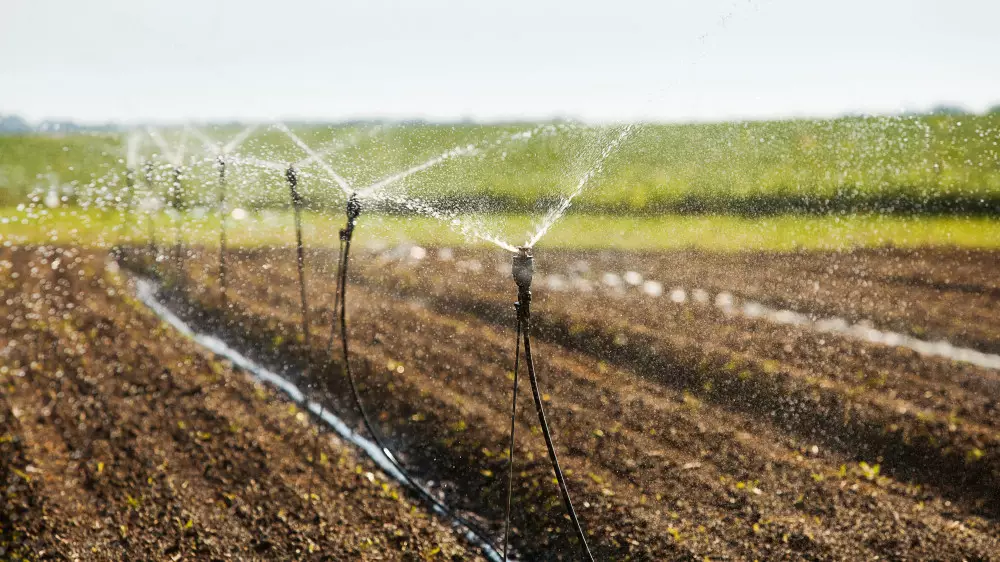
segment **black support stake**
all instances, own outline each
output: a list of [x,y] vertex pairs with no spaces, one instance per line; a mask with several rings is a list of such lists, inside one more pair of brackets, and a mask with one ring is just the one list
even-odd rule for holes
[[508,560],[509,537],[514,471],[514,458],[516,419],[519,373],[520,343],[522,329],[520,303],[515,303],[517,322],[515,344],[515,351],[514,374],[510,423],[510,434],[508,454],[509,469],[504,528],[503,557],[504,562]]
[[[310,339],[310,332],[304,263],[304,251],[302,231],[301,209],[303,201],[298,189],[297,170],[291,164],[286,171],[286,178],[289,185],[291,199],[293,208],[296,237],[296,249],[297,269],[299,282],[302,322],[302,328],[304,340],[304,348],[308,350]],[[307,351],[305,373],[306,377],[310,377],[311,365],[310,355]]]
[[126,169],[126,187],[125,202],[123,217],[122,236],[130,242],[132,241],[131,231],[132,223],[132,208],[134,204],[135,182],[135,170],[130,167]]
[[185,260],[182,252],[183,246],[183,210],[184,202],[183,195],[182,174],[180,166],[175,166],[173,172],[174,178],[172,188],[172,205],[177,215],[175,222],[175,245],[174,252],[177,281],[181,284],[184,274],[184,266]]
[[[155,228],[155,209],[151,207],[147,213],[147,223],[149,252],[155,263],[155,259],[157,251],[156,235]],[[144,165],[144,175],[143,177],[147,192],[150,198],[154,197],[153,178],[153,165],[151,161],[146,161]]]
[[224,157],[220,155],[218,159],[219,172],[218,189],[218,208],[220,224],[220,242],[218,272],[218,280],[222,309],[226,311],[228,301],[226,279],[226,246],[227,242],[226,223],[226,197],[227,193],[226,174],[226,161]]

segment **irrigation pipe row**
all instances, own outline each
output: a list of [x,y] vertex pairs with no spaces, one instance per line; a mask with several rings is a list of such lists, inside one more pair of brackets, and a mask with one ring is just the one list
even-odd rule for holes
[[[536,411],[564,506],[580,545],[583,558],[589,561],[594,560],[570,496],[566,480],[559,462],[543,406],[530,345],[530,309],[533,260],[530,247],[519,248],[513,259],[512,274],[517,285],[515,358],[508,456],[508,477],[502,553],[504,562],[508,559],[513,488],[516,411],[520,364],[520,344],[523,339],[526,364]],[[402,475],[404,483],[442,512],[475,534],[495,551],[499,551],[487,532],[471,521],[453,511],[423,486],[400,464],[371,420],[361,398],[358,384],[351,367],[346,315],[346,291],[351,242],[361,207],[356,192],[349,194],[346,205],[346,226],[341,230],[331,335],[327,345],[329,365],[333,364],[333,345],[338,319],[342,352],[342,373],[348,380],[354,402],[366,429],[387,461]],[[293,210],[296,239],[296,263],[299,286],[303,338],[307,346],[311,340],[305,273],[301,210],[304,202],[298,188],[298,172],[293,164],[285,170]],[[220,296],[224,308],[227,304],[225,203],[226,199],[226,159],[221,152],[217,158],[219,168],[218,191],[218,211],[220,215],[220,247],[218,277]],[[184,265],[181,206],[183,197],[180,165],[175,165],[170,204],[178,214],[175,225],[175,264],[177,276],[182,275]],[[318,429],[314,443],[306,500],[311,501],[320,434]],[[306,353],[305,376],[313,377],[311,355]],[[149,221],[151,249],[155,250],[154,225]],[[135,191],[131,168],[127,177],[129,191]],[[147,165],[145,182],[151,190],[151,168]],[[462,151],[454,151],[438,159],[444,160]],[[423,165],[412,169],[418,171],[430,166]],[[322,416],[323,401],[318,399],[321,409]]]

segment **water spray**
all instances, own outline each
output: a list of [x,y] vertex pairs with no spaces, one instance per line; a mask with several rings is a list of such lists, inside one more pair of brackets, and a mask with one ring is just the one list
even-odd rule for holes
[[[513,257],[512,266],[512,275],[518,289],[518,300],[515,306],[517,317],[517,338],[523,340],[526,363],[536,411],[565,508],[581,546],[585,560],[594,561],[570,497],[568,489],[554,446],[544,410],[531,352],[530,340],[531,316],[530,312],[531,292],[531,285],[533,274],[533,255],[530,247],[521,247]],[[510,464],[505,529],[504,553],[505,561],[508,543],[513,470],[517,381],[517,373],[519,365],[519,346],[515,345],[515,375],[512,405],[509,459]]]

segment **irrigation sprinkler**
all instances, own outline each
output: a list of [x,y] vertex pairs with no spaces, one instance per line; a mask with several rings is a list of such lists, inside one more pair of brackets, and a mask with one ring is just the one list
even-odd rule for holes
[[[518,289],[518,300],[515,306],[517,317],[517,336],[519,340],[523,338],[525,358],[536,411],[564,505],[582,549],[584,557],[591,562],[594,560],[570,497],[568,489],[554,446],[544,410],[531,352],[530,340],[531,316],[530,312],[531,288],[533,273],[533,256],[530,247],[521,247],[513,257],[512,266],[512,274]],[[517,373],[519,365],[519,346],[515,345],[515,375],[512,405],[509,459],[510,464],[505,529],[504,556],[506,561],[507,542],[509,533],[510,507],[512,489],[516,405],[517,395]]]
[[183,198],[182,173],[180,165],[176,165],[173,169],[173,174],[174,178],[172,186],[172,191],[171,204],[176,214],[175,221],[175,243],[174,254],[176,273],[179,283],[182,278],[184,267],[184,261],[182,253],[183,238],[182,229]]
[[135,170],[131,167],[127,167],[125,176],[126,182],[125,206],[123,212],[122,236],[131,241],[132,209],[134,202]]
[[[431,504],[440,512],[448,515],[475,535],[495,553],[499,552],[499,548],[489,537],[489,533],[477,524],[453,510],[425,487],[419,483],[399,461],[386,444],[381,432],[376,429],[362,401],[357,381],[350,366],[350,354],[347,333],[346,304],[346,291],[351,242],[356,223],[362,209],[357,193],[351,193],[346,204],[346,223],[344,228],[340,230],[341,250],[338,265],[334,312],[334,323],[339,322],[342,356],[341,372],[348,380],[354,402],[363,424],[384,457],[398,472],[405,484]],[[332,342],[333,336],[331,332],[331,342],[328,348],[329,354],[329,365],[333,365]]]
[[221,302],[223,311],[227,309],[226,272],[226,192],[227,188],[226,179],[226,161],[224,155],[219,155],[217,161],[219,168],[218,193],[218,208],[220,224],[220,241],[218,275],[218,280]]
[[[335,299],[331,325],[331,331],[327,346],[327,356],[332,359],[332,349],[335,336],[338,314],[342,309],[343,303],[342,298],[344,283],[346,279],[346,256],[349,250],[349,245],[357,219],[360,215],[361,207],[356,194],[351,194],[347,201],[346,208],[347,219],[345,228],[339,230],[340,247],[338,258],[338,267],[336,275]],[[347,357],[346,344],[346,316],[339,316],[345,328],[342,333],[345,349],[345,366]],[[314,443],[313,452],[313,468],[314,468],[318,452],[319,433],[317,433]],[[311,491],[313,480],[313,475],[311,470],[307,496],[311,498]],[[323,404],[320,400],[320,415],[322,418]],[[356,401],[359,409],[362,407],[360,401]],[[362,417],[367,416],[362,409]],[[354,398],[358,398],[356,393]]]
[[[155,218],[154,214],[155,209],[151,208],[147,210],[147,231],[148,229],[147,239],[149,252],[154,264],[157,251],[156,235],[155,228]],[[143,166],[144,173],[143,180],[150,198],[153,198],[153,171],[154,167],[152,161],[146,160]]]
[[[294,165],[289,165],[285,175],[289,186],[291,202],[293,207],[296,243],[297,268],[299,284],[301,307],[303,338],[307,347],[310,340],[310,333],[304,264],[304,251],[302,231],[301,211],[303,200],[298,190],[298,173]],[[311,361],[307,352],[305,373],[307,377],[311,369]]]
[[200,140],[204,148],[210,155],[214,155],[219,168],[219,178],[217,188],[218,209],[220,224],[220,240],[218,278],[220,298],[223,309],[227,308],[228,302],[226,280],[226,248],[227,244],[226,223],[226,207],[227,185],[226,181],[227,159],[231,152],[238,147],[257,129],[258,125],[251,125],[243,129],[224,144],[215,142],[197,128],[187,124],[184,129],[184,133],[190,133]]
[[356,193],[350,195],[345,206],[347,220],[344,228],[340,229],[339,234],[340,243],[338,257],[338,266],[336,276],[335,301],[333,315],[331,321],[331,332],[327,347],[327,356],[332,356],[333,347],[339,310],[341,305],[343,285],[346,280],[346,272],[347,260],[346,256],[349,252],[349,247],[357,220],[361,212],[361,206]]
[[[311,358],[308,348],[310,340],[310,332],[304,263],[304,250],[302,232],[301,211],[303,200],[298,190],[298,173],[293,163],[286,170],[285,175],[289,186],[291,202],[293,207],[294,221],[296,236],[296,261],[299,284],[302,322],[302,329],[306,351],[305,355],[306,365],[303,373],[307,381],[307,386],[313,386],[308,379],[312,375]],[[313,443],[313,452],[306,498],[307,502],[311,501],[315,468],[318,458],[319,429]],[[320,413],[321,419],[323,414],[323,403],[320,399],[321,408]]]

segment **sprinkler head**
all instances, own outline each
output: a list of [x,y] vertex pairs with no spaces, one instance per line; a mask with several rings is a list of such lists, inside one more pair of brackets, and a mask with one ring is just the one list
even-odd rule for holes
[[346,203],[346,208],[347,222],[345,228],[340,230],[340,239],[344,241],[349,241],[352,237],[356,221],[360,214],[361,210],[361,206],[356,194],[351,194]]
[[533,257],[530,247],[522,247],[518,249],[518,253],[514,255],[512,266],[512,275],[518,287],[522,291],[529,291],[531,285],[533,273]]
[[297,185],[297,171],[293,165],[289,165],[286,171],[286,179],[293,187]]
[[352,194],[348,199],[346,206],[346,212],[348,221],[353,223],[354,220],[357,219],[360,214],[361,210],[361,206],[356,194]]

